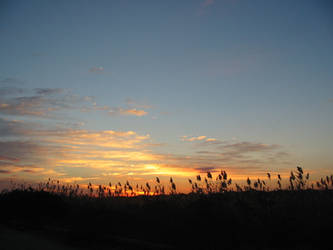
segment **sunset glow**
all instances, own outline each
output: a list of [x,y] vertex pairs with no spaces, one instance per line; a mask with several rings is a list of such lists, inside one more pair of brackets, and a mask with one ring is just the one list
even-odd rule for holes
[[333,60],[333,49],[332,17],[323,4],[314,2],[295,7],[294,1],[282,3],[263,1],[258,5],[247,1],[212,1],[129,1],[103,1],[99,2],[53,1],[6,1],[1,5],[0,44],[0,189],[5,188],[10,181],[37,183],[51,178],[60,182],[87,185],[90,181],[94,185],[129,181],[140,184],[151,183],[158,177],[166,184],[171,176],[176,179],[177,191],[189,191],[188,179],[211,172],[215,176],[223,169],[235,180],[244,181],[248,178],[266,178],[266,172],[285,177],[297,166],[301,166],[315,179],[333,170],[333,101]]

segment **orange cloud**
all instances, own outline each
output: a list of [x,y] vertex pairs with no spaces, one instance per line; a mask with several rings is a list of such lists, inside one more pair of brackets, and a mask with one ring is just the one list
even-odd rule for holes
[[[94,104],[94,108],[92,109],[98,110],[105,111],[110,115],[124,115],[137,116],[139,117],[144,116],[148,114],[149,113],[142,109],[133,108],[135,107],[130,107],[126,108],[118,107],[113,108],[108,106],[100,106],[95,103]],[[89,109],[85,108],[84,111],[89,111]]]
[[141,117],[139,116],[144,116],[148,114],[146,111],[142,110],[134,109],[136,108],[130,109],[123,109],[121,108],[118,110],[119,114],[126,115],[132,115],[137,116]]
[[216,142],[217,140],[218,139],[212,138],[207,138],[207,136],[200,136],[194,137],[182,136],[182,140],[185,141],[192,142],[196,141],[207,142]]
[[[0,141],[0,153],[6,157],[1,159],[20,159],[20,162],[4,161],[0,166],[1,174],[19,173],[30,174],[38,173],[39,177],[50,175],[69,179],[77,177],[76,181],[83,181],[87,178],[98,178],[102,181],[110,177],[124,178],[131,177],[149,178],[149,176],[169,176],[190,177],[202,172],[209,171],[214,172],[223,169],[233,174],[241,174],[248,171],[252,173],[263,173],[265,165],[273,158],[280,159],[289,155],[282,156],[280,146],[248,142],[216,144],[211,144],[214,150],[208,151],[200,151],[185,155],[173,153],[169,154],[156,153],[149,134],[141,135],[133,131],[102,130],[102,131],[79,129],[36,129],[28,124],[0,120],[0,125],[10,127],[10,129],[1,128],[5,134],[9,132],[23,138],[16,141],[4,140]],[[207,138],[207,136],[199,136],[195,137],[183,137],[186,141],[215,142],[216,138]],[[73,173],[68,169],[84,168],[93,170],[89,176],[81,176],[80,172]],[[266,157],[256,155],[263,152],[270,154]],[[275,152],[276,148],[280,150]]]
[[20,159],[10,157],[2,156],[0,154],[0,161],[5,161],[18,162],[19,160]]
[[[24,90],[6,89],[0,90],[0,114],[19,116],[23,120],[9,120],[0,118],[0,175],[17,176],[38,178],[53,177],[60,178],[67,182],[75,181],[82,182],[92,179],[103,182],[112,177],[123,178],[137,178],[148,179],[154,176],[177,176],[181,178],[194,176],[198,173],[209,171],[213,172],[222,169],[227,170],[234,174],[239,174],[249,171],[253,173],[260,173],[267,162],[272,162],[272,158],[276,160],[275,164],[280,164],[279,160],[289,155],[281,153],[280,146],[249,142],[223,142],[205,135],[195,136],[183,136],[181,140],[194,143],[195,148],[206,147],[210,150],[180,154],[176,152],[167,154],[157,153],[155,145],[160,145],[153,142],[149,134],[139,134],[134,131],[96,130],[82,129],[82,126],[60,125],[44,125],[36,119],[33,123],[28,121],[26,116],[35,116],[49,118],[53,118],[52,114],[70,110],[84,108],[86,112],[97,110],[114,115],[146,116],[147,112],[142,110],[150,107],[138,104],[132,100],[127,100],[126,108],[112,108],[108,106],[98,106],[92,97],[80,97],[60,89],[44,89],[34,89],[34,96],[16,97]],[[263,151],[268,157],[263,156]],[[7,94],[10,97],[2,97]],[[275,152],[278,148],[280,152]]]

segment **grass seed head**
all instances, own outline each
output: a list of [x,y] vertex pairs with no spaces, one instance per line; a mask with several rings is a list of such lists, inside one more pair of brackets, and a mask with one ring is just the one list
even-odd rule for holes
[[297,169],[299,173],[303,174],[303,169],[301,167],[297,166]]

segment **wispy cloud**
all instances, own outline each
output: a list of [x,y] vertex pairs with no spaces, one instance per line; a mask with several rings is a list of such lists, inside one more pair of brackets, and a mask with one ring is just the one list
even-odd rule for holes
[[11,162],[15,162],[20,161],[16,158],[13,158],[5,156],[1,156],[0,154],[0,161],[5,161],[5,162],[7,161]]
[[[143,116],[147,115],[147,110],[152,106],[129,99],[126,100],[122,107],[98,106],[94,97],[88,96],[81,97],[63,89],[41,88],[30,90],[7,88],[0,88],[0,143],[0,176],[20,175],[25,176],[33,175],[39,178],[52,176],[69,181],[85,181],[89,178],[99,178],[99,180],[105,180],[111,176],[126,178],[130,176],[142,177],[155,175],[170,176],[190,176],[205,171],[216,171],[220,169],[227,169],[234,173],[241,173],[248,169],[258,174],[266,164],[274,160],[276,164],[280,164],[280,158],[284,160],[289,157],[279,145],[245,141],[225,141],[205,135],[189,136],[180,137],[184,145],[190,145],[190,150],[196,150],[188,154],[168,153],[170,154],[156,152],[156,147],[162,145],[154,142],[149,134],[141,134],[131,130],[123,131],[108,129],[97,130],[89,129],[66,120],[53,119],[69,111],[76,111],[84,109],[88,112],[99,111],[106,115],[120,115]],[[90,169],[89,175],[84,176],[73,171],[74,168]],[[50,119],[30,119],[35,118],[45,117]],[[206,147],[198,152],[198,147]]]
[[104,111],[108,114],[112,116],[122,115],[129,116],[135,116],[140,117],[145,116],[149,113],[143,109],[147,109],[151,108],[151,106],[146,104],[139,104],[131,99],[127,99],[126,102],[126,107],[111,107],[106,105],[102,106],[96,104],[98,103],[94,103],[93,109],[98,110]]
[[147,115],[148,113],[146,111],[133,108],[110,108],[108,112],[109,115],[125,115],[138,116],[138,117]]
[[218,142],[218,140],[214,138],[209,138],[206,136],[195,136],[197,137],[182,136],[181,139],[182,141],[195,142],[205,142],[209,143]]
[[[150,108],[150,106],[127,100],[125,107],[98,106],[94,97],[88,96],[79,96],[72,93],[68,90],[56,88],[39,88],[31,90],[9,87],[0,88],[0,137],[0,175],[34,175],[40,177],[50,175],[68,179],[78,177],[59,171],[59,167],[70,168],[83,167],[89,169],[98,169],[106,174],[117,174],[126,175],[131,173],[144,174],[146,164],[155,163],[158,157],[149,150],[155,145],[148,134],[140,135],[133,131],[99,130],[86,130],[79,126],[73,126],[73,122],[59,122],[61,117],[70,111],[85,109],[92,112],[98,110],[110,115],[120,115],[143,116],[148,113],[141,108]],[[31,117],[48,118],[48,120],[30,119]]]
[[49,96],[45,94],[38,94],[40,95],[28,96],[24,96],[5,98],[0,98],[0,114],[13,115],[29,116],[46,117],[52,117],[56,112],[61,110],[78,109],[83,102],[85,102],[85,98],[80,98],[74,95],[65,95],[54,97]]
[[83,105],[92,105],[91,101],[90,101],[85,97],[80,97],[71,93],[70,91],[64,89],[56,88],[39,88],[32,90],[20,88],[14,86],[0,87],[0,115],[3,114],[8,115],[31,116],[49,118],[55,116],[58,111],[64,110],[79,109]]
[[273,150],[277,149],[281,146],[274,144],[270,145],[261,143],[245,142],[241,142],[239,143],[235,143],[226,145],[219,147],[230,152],[232,152],[238,154],[252,152],[261,152]]
[[[120,178],[128,178],[128,176],[144,177],[157,175],[162,176],[193,176],[197,173],[209,171],[214,172],[223,169],[234,175],[239,175],[245,172],[264,174],[266,164],[274,158],[278,164],[280,159],[288,157],[279,145],[250,142],[224,142],[224,144],[214,144],[212,149],[191,154],[182,154],[172,153],[166,154],[154,152],[155,144],[151,143],[152,139],[149,134],[139,134],[133,131],[99,130],[74,129],[66,127],[51,127],[36,126],[30,122],[17,121],[0,119],[0,174],[9,176],[13,174],[29,174],[41,177],[51,175],[60,179],[73,180],[85,182],[89,178],[96,178],[100,181],[106,180],[113,176]],[[199,143],[209,141],[207,136],[184,137],[192,142]],[[89,174],[82,176],[83,169],[90,169]],[[80,167],[79,173],[72,170]],[[266,157],[259,154],[264,153],[268,156]]]
[[206,136],[201,136],[193,137],[183,136],[182,139],[184,141],[190,141],[188,142],[196,141],[200,141],[206,139]]
[[32,127],[36,128],[39,126],[36,124],[31,124],[33,123],[26,124],[25,122],[18,120],[11,120],[3,118],[0,117],[0,137],[2,138],[10,136],[14,136],[23,135],[27,129],[31,129]]
[[153,108],[152,105],[150,105],[145,103],[139,102],[133,99],[129,98],[127,98],[126,101],[126,105],[130,107],[133,107],[143,109],[149,109]]
[[36,94],[41,95],[51,95],[63,93],[66,90],[59,88],[39,88],[35,89]]
[[[148,135],[139,135],[133,131],[125,131],[103,130],[99,131],[85,130],[68,122],[59,123],[59,118],[65,113],[72,110],[80,110],[86,107],[90,111],[99,110],[118,115],[144,116],[148,112],[133,107],[135,103],[131,103],[123,108],[111,108],[107,106],[102,107],[97,105],[94,98],[90,96],[81,97],[63,89],[41,88],[30,90],[25,90],[13,87],[2,87],[0,91],[0,115],[7,115],[0,118],[0,169],[2,174],[19,173],[40,173],[49,174],[51,170],[56,174],[56,169],[58,165],[75,166],[82,166],[90,168],[102,168],[108,172],[112,166],[129,166],[133,162],[150,161],[152,157],[144,148],[153,146]],[[48,118],[52,120],[57,117],[56,123],[42,123],[37,120],[33,122],[26,117]]]
[[4,87],[0,88],[0,98],[1,96],[14,95],[18,95],[24,93],[24,89],[16,87],[10,86],[6,87]]
[[0,113],[10,115],[22,115],[39,116],[41,117],[46,116],[49,110],[49,106],[48,108],[45,107],[47,103],[46,104],[46,100],[41,97],[37,96],[33,96],[31,97],[20,97],[4,100],[0,103]]
[[[145,148],[152,146],[147,142],[151,139],[149,135],[140,135],[133,131],[124,131],[104,130],[100,131],[62,128],[50,129],[41,127],[37,128],[25,122],[24,126],[17,122],[2,119],[0,123],[3,131],[10,131],[11,134],[2,134],[0,142],[0,168],[3,174],[16,173],[37,173],[45,175],[53,171],[55,175],[63,175],[62,172],[57,173],[58,166],[75,167],[82,167],[94,169],[101,169],[106,172],[112,173],[121,169],[124,174],[134,164],[138,165],[153,161],[154,156]],[[10,139],[13,135],[15,139]]]
[[205,136],[190,137],[184,136],[181,140],[193,142],[195,147],[205,147],[209,146],[209,150],[200,150],[191,156],[178,156],[176,157],[168,156],[169,161],[182,162],[185,167],[192,168],[195,170],[203,171],[208,169],[213,172],[223,169],[227,170],[233,174],[241,174],[245,172],[248,174],[256,174],[260,175],[264,174],[265,168],[268,164],[284,165],[290,156],[287,152],[283,151],[282,146],[275,144],[268,144],[248,141],[236,142],[234,140],[228,141],[224,141],[214,138],[211,139]]
[[29,116],[48,118],[59,116],[59,112],[62,111],[79,110],[85,112],[97,110],[103,111],[112,116],[117,115],[142,117],[147,115],[149,113],[143,108],[147,109],[151,107],[151,106],[144,104],[139,104],[132,101],[127,103],[126,107],[111,107],[107,105],[102,106],[97,104],[94,97],[88,96],[80,96],[73,94],[69,90],[58,88],[37,88],[32,91],[15,87],[2,87],[0,90],[0,114],[12,115]]
[[13,77],[6,77],[8,78],[4,78],[0,80],[0,83],[3,84],[13,85],[17,84],[21,85],[24,81],[21,80],[17,78]]
[[[5,166],[7,171],[9,166],[18,167],[30,166],[37,164],[42,164],[38,156],[38,154],[46,153],[45,147],[43,147],[37,143],[18,139],[13,141],[11,140],[4,140],[0,141],[0,154],[2,157],[0,161],[2,164],[1,169],[4,169]],[[8,159],[16,159],[14,160],[10,160]]]
[[100,66],[98,67],[91,67],[89,70],[89,72],[94,73],[103,73],[104,71],[104,67]]

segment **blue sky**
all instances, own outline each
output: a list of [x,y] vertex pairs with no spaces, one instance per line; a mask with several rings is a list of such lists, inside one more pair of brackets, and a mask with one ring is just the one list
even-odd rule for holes
[[[90,131],[133,131],[139,135],[150,135],[149,143],[162,144],[151,149],[153,153],[196,157],[202,149],[198,143],[210,138],[221,141],[220,148],[208,147],[208,151],[224,153],[222,145],[240,145],[244,142],[261,145],[279,145],[278,151],[287,155],[283,163],[263,163],[257,168],[280,170],[292,168],[299,164],[311,170],[324,171],[332,169],[333,127],[333,28],[333,4],[329,1],[256,1],[234,0],[162,1],[123,1],[2,1],[0,5],[0,79],[2,88],[14,87],[32,91],[38,88],[63,90],[61,98],[69,94],[77,97],[76,108],[61,108],[56,118],[9,111],[8,104],[0,113],[1,118],[9,120],[17,119],[26,122],[42,124],[76,124],[84,122],[80,129]],[[238,161],[230,163],[215,163],[220,167],[236,166]],[[11,97],[7,94],[1,97],[2,104],[7,104]],[[185,141],[187,139],[206,135],[206,139]],[[4,178],[12,173],[7,163]],[[200,169],[208,164],[198,163],[194,169]],[[92,105],[89,111],[82,111],[86,105]],[[255,164],[248,162],[248,168],[248,173]],[[183,164],[166,163],[175,168]],[[39,141],[31,135],[30,140]],[[3,142],[8,141],[3,134]]]

